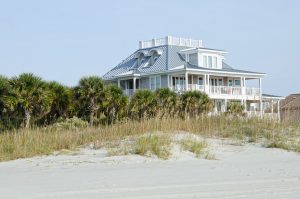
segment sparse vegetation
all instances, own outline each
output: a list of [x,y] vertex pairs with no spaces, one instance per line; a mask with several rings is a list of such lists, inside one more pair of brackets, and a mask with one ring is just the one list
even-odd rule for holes
[[164,159],[168,159],[171,154],[170,151],[170,147],[171,141],[169,137],[168,136],[148,135],[147,136],[143,136],[137,139],[137,140],[134,147],[134,151],[136,154],[143,155],[155,155],[159,158]]
[[[299,152],[300,144],[300,127],[296,125],[291,127],[291,124],[280,123],[268,120],[250,119],[229,119],[225,117],[202,117],[198,119],[194,118],[187,120],[180,118],[167,118],[159,119],[155,118],[139,121],[132,120],[117,123],[113,125],[105,126],[90,127],[80,128],[76,131],[72,130],[57,130],[49,127],[45,128],[23,129],[16,130],[0,134],[0,161],[8,160],[33,156],[47,154],[64,149],[72,150],[78,147],[97,142],[99,146],[120,141],[128,137],[132,137],[141,136],[149,132],[166,132],[170,134],[178,132],[188,132],[205,137],[239,139],[243,142],[247,142],[255,140],[256,143],[260,143],[270,147],[277,147]],[[155,139],[152,138],[151,142],[155,143]]]
[[[168,89],[159,89],[155,92],[148,90],[139,90],[129,99],[123,94],[122,90],[113,85],[105,85],[100,78],[95,76],[82,78],[77,86],[73,88],[67,87],[55,82],[48,82],[32,74],[25,73],[11,79],[0,76],[0,161],[53,153],[62,149],[71,150],[90,143],[97,143],[97,146],[102,146],[106,143],[119,141],[129,136],[140,136],[146,133],[159,131],[171,133],[183,131],[207,137],[222,138],[229,138],[240,144],[247,142],[261,143],[268,147],[274,147],[300,152],[300,124],[282,123],[276,121],[234,116],[243,115],[244,106],[235,103],[229,104],[227,112],[231,116],[207,116],[212,109],[212,102],[206,94],[198,91],[189,91],[179,95]],[[154,154],[161,158],[168,158],[168,140],[160,137],[150,136],[137,139],[134,147],[124,151],[140,154]],[[192,143],[188,150],[196,154],[201,154],[202,143]],[[204,154],[208,159],[212,158],[212,154]]]
[[200,141],[189,138],[190,139],[185,139],[180,142],[182,150],[190,151],[191,152],[195,154],[198,158],[202,155],[204,155],[205,151],[204,149],[207,148],[207,142],[203,140]]

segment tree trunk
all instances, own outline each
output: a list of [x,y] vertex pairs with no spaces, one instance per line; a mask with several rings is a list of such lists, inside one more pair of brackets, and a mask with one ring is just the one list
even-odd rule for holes
[[89,121],[90,126],[93,126],[94,117],[95,109],[96,111],[94,98],[91,98],[89,106],[90,112],[89,118],[90,116]]
[[25,128],[28,128],[30,126],[30,122],[31,116],[30,111],[27,109],[25,109]]
[[89,121],[91,127],[92,126],[93,126],[94,115],[94,111],[91,111],[90,114],[90,120],[89,118],[90,122]]

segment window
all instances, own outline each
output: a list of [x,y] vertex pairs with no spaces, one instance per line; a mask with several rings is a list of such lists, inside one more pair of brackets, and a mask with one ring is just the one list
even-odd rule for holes
[[203,67],[210,68],[219,68],[217,67],[218,65],[218,58],[215,56],[210,56],[204,55],[203,58]]
[[150,79],[150,88],[151,90],[155,90],[161,87],[161,76],[151,76]]
[[208,56],[208,68],[212,68],[212,56]]
[[234,80],[234,84],[236,87],[240,87],[241,85],[241,81],[239,80]]
[[207,67],[207,56],[203,56],[203,67]]
[[160,55],[156,52],[154,52],[151,57],[150,60],[150,66],[154,65],[154,64],[158,58],[159,56]]
[[229,80],[228,81],[228,86],[233,86],[233,80],[231,79]]
[[203,78],[201,77],[199,77],[198,81],[198,85],[203,85]]
[[218,79],[218,86],[223,86],[223,79]]
[[213,68],[217,68],[217,57],[213,57]]

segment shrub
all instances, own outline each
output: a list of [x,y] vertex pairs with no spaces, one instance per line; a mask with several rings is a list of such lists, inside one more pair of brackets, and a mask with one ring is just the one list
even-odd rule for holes
[[51,127],[58,130],[77,130],[81,128],[84,128],[88,126],[88,122],[76,117],[71,117],[73,118],[68,118],[65,120],[60,121],[53,124]]
[[149,135],[150,136],[145,136],[138,138],[136,142],[134,147],[134,151],[136,154],[143,155],[155,155],[159,158],[164,159],[168,159],[171,154],[170,151],[170,146],[171,142],[170,138],[169,138],[165,136]]
[[230,102],[227,106],[227,111],[226,113],[230,115],[237,116],[245,116],[245,111],[244,113],[245,107],[245,106],[238,102]]
[[203,155],[205,151],[204,150],[207,146],[207,142],[205,141],[198,141],[190,139],[184,139],[186,140],[182,140],[180,144],[181,144],[182,151],[183,150],[189,151],[193,153],[199,158],[202,153]]

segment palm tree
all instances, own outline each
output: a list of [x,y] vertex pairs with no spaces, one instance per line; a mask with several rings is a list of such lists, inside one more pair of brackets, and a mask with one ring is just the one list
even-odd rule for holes
[[52,101],[50,110],[48,114],[43,118],[43,122],[48,124],[51,123],[55,122],[59,117],[67,116],[71,103],[71,94],[72,96],[71,89],[57,82],[53,81],[53,82],[46,83],[47,88],[51,94],[52,96]]
[[24,127],[28,129],[32,115],[36,116],[47,113],[50,107],[51,102],[52,98],[50,94],[46,89],[46,85],[44,81],[39,77],[35,76],[30,73],[23,73],[17,77],[13,77],[10,81],[11,87],[12,85],[14,103],[16,107],[20,107],[23,111],[24,117]]
[[181,105],[182,114],[186,117],[193,116],[193,117],[197,116],[201,113],[210,111],[212,107],[212,103],[207,94],[203,93],[199,91],[189,91],[182,94],[180,99]]
[[176,103],[178,102],[176,93],[168,88],[160,88],[162,89],[158,89],[155,91],[155,95],[157,100],[158,109],[161,111],[162,117],[166,115],[170,115],[168,116],[174,115],[174,113],[176,109],[178,104]]
[[81,105],[82,106],[87,108],[87,110],[89,117],[89,122],[90,126],[93,126],[95,113],[101,108],[101,104],[103,101],[105,96],[104,95],[104,86],[103,82],[101,78],[96,76],[89,76],[91,77],[86,77],[82,78],[79,82],[79,84],[74,90],[75,97]]
[[140,119],[145,117],[146,116],[155,115],[156,111],[156,105],[157,103],[156,98],[153,92],[149,90],[137,90],[139,91],[135,92],[131,99],[130,103],[130,107],[131,115],[136,116]]
[[10,96],[11,88],[9,82],[9,81],[6,77],[2,76],[0,76],[0,115],[2,115],[8,105],[10,104],[8,98]]
[[105,100],[103,103],[107,119],[108,124],[114,123],[116,119],[120,119],[121,117],[125,115],[126,111],[126,107],[128,103],[128,99],[127,96],[124,95],[122,89],[119,88],[115,85],[108,85],[105,89]]

